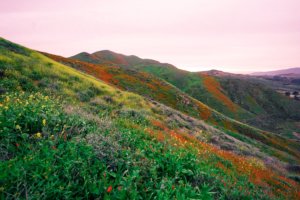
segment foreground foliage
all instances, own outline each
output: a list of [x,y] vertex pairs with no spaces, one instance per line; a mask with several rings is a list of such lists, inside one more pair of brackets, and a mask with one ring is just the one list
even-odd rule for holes
[[284,183],[274,183],[274,191],[261,186],[257,186],[247,178],[247,172],[235,174],[249,165],[239,167],[234,164],[243,165],[242,162],[232,163],[230,155],[223,157],[215,150],[208,146],[197,147],[198,143],[192,140],[185,139],[173,132],[168,135],[163,135],[164,140],[148,132],[155,132],[163,126],[155,121],[149,124],[149,120],[143,119],[137,124],[125,118],[110,119],[113,123],[105,121],[97,122],[83,118],[75,114],[66,114],[60,103],[41,94],[15,93],[2,96],[0,109],[1,115],[1,157],[3,161],[0,166],[1,172],[1,189],[3,198],[73,198],[95,198],[99,197],[117,199],[128,198],[132,199],[147,198],[169,199],[173,198],[180,199],[192,198],[197,199],[238,199],[245,198],[268,199],[266,195],[298,195],[285,193],[282,189],[291,189],[296,185],[288,180],[281,179]]

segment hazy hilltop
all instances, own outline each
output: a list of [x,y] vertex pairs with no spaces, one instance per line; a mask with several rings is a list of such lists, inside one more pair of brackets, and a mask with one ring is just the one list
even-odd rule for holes
[[133,55],[128,56],[108,50],[101,50],[103,51],[98,51],[94,53],[90,54],[86,52],[83,52],[70,57],[71,58],[80,60],[85,61],[96,64],[107,64],[114,65],[129,66],[141,64],[163,64],[159,62],[154,60],[148,59],[143,59]]
[[280,70],[271,71],[261,72],[256,72],[251,74],[251,75],[258,76],[291,76],[296,75],[300,76],[300,67],[294,67],[296,68],[291,68]]

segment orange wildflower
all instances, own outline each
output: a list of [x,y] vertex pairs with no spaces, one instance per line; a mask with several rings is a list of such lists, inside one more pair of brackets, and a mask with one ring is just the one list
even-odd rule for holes
[[110,193],[112,190],[113,189],[112,186],[110,186],[107,188],[107,192]]

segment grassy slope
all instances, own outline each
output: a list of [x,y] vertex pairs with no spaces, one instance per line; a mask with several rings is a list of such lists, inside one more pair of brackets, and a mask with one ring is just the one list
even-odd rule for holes
[[278,133],[291,138],[295,139],[293,132],[299,132],[300,129],[295,122],[299,121],[300,114],[300,104],[294,101],[290,101],[281,95],[266,87],[268,84],[258,83],[262,81],[250,78],[242,78],[231,76],[222,76],[214,77],[196,73],[192,73],[178,69],[171,65],[137,58],[131,60],[132,56],[126,56],[108,51],[102,51],[92,54],[78,54],[72,58],[94,63],[107,64],[113,64],[128,68],[133,68],[150,73],[165,80],[174,85],[186,93],[225,115],[240,121],[242,121],[256,127]]
[[[143,71],[149,72],[167,80],[195,98],[200,100],[211,107],[224,114],[231,117],[257,127],[278,133],[285,133],[285,135],[290,136],[293,131],[298,130],[294,126],[291,130],[286,127],[282,127],[285,121],[299,121],[300,104],[276,93],[274,90],[270,89],[265,85],[258,83],[253,79],[249,79],[232,77],[214,77],[196,73],[192,73],[188,76],[188,72],[182,72],[177,69],[165,70],[160,67],[146,66],[142,67]],[[188,82],[185,84],[180,84],[183,82]],[[224,109],[225,105],[228,109]],[[182,74],[181,76],[177,74]]]
[[[161,86],[165,82],[147,74],[134,71],[130,69],[125,65],[121,67],[106,65],[101,65],[91,64],[48,54],[51,58],[93,75],[98,78],[119,87],[124,88],[142,95],[150,97],[164,104],[181,111],[191,116],[202,119],[226,130],[234,137],[241,139],[240,136],[245,136],[282,151],[287,152],[296,157],[294,160],[297,163],[299,159],[298,154],[299,148],[299,144],[294,141],[288,140],[277,135],[256,129],[229,118],[217,112],[198,101],[179,91],[170,85],[166,88]],[[183,81],[180,85],[190,85],[194,82],[197,86],[202,84],[200,75],[193,73],[189,73],[185,71],[181,71],[169,65],[165,65],[164,67],[158,66],[148,66],[146,69],[155,71],[155,75],[162,78],[169,77],[167,81],[179,83],[179,79]],[[281,159],[287,159],[290,163],[293,159],[279,152],[275,152],[261,149],[263,151],[268,151],[268,153]],[[224,98],[217,86],[209,89],[219,98]],[[228,105],[231,105],[230,110],[234,109],[238,113],[239,108],[228,99],[227,100]],[[215,79],[203,77],[208,81],[216,83]],[[109,80],[105,79],[108,75],[112,78]],[[208,94],[207,99],[211,99]],[[149,83],[152,87],[148,87]],[[210,92],[206,92],[205,95]],[[217,105],[221,103],[216,103]]]
[[158,112],[153,112],[154,105],[137,95],[118,90],[106,84],[66,66],[55,62],[38,53],[1,39],[0,44],[1,87],[0,124],[1,155],[0,174],[0,190],[2,198],[79,198],[134,199],[147,198],[170,199],[174,198],[179,199],[195,198],[200,199],[272,199],[276,198],[295,199],[299,198],[299,184],[276,174],[254,160],[232,154],[218,149],[168,126],[164,120],[167,116]]
[[135,69],[140,70],[151,73],[156,77],[159,77],[163,79],[172,84],[191,96],[203,102],[211,107],[228,116],[232,118],[239,117],[252,117],[251,113],[249,113],[237,105],[236,105],[228,98],[220,92],[216,96],[205,89],[203,82],[203,78],[196,73],[192,73],[182,70],[180,70],[169,64],[159,63],[160,62],[144,59],[132,59],[132,56],[126,56],[112,52],[108,51],[102,51],[91,54],[83,53],[70,57],[75,59],[85,61],[90,63],[106,65],[112,66],[115,65],[120,66],[127,69]]

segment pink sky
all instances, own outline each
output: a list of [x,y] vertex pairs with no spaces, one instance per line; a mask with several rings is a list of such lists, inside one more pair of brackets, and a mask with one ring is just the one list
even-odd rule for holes
[[34,49],[64,56],[70,56],[83,51],[91,53],[100,50],[107,49],[128,55],[136,55],[143,58],[150,58],[171,63],[180,68],[192,71],[198,71],[212,69],[217,69],[232,72],[263,71],[291,67],[300,67],[300,0],[0,0],[0,36],[12,41]]

